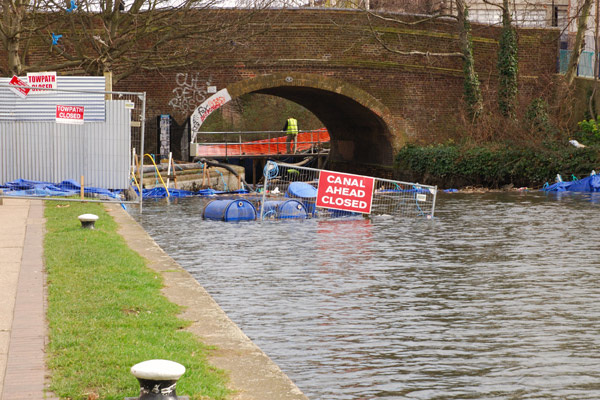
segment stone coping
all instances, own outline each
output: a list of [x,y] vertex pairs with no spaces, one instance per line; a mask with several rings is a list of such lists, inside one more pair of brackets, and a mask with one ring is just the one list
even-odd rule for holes
[[164,282],[163,294],[172,302],[185,308],[180,317],[193,323],[188,330],[197,335],[202,342],[216,349],[209,351],[209,362],[216,367],[225,370],[229,377],[229,388],[234,391],[231,400],[263,400],[267,399],[290,400],[309,400],[280,368],[257,346],[253,343],[227,315],[208,293],[189,273],[162,250],[140,225],[118,204],[106,204],[107,211],[119,225],[119,234],[123,236],[129,246],[147,260],[148,267],[161,274]]

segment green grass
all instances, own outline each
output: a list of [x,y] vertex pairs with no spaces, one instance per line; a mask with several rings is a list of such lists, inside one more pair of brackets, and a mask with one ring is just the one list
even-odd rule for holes
[[[206,358],[208,347],[199,342],[193,334],[183,330],[189,323],[177,317],[180,307],[168,301],[160,292],[162,285],[162,276],[147,267],[143,258],[129,248],[121,237],[116,233],[117,225],[99,203],[47,202],[45,209],[46,225],[45,244],[45,258],[48,275],[48,315],[50,334],[48,365],[51,371],[51,390],[63,399],[119,399],[139,396],[139,384],[130,372],[131,365],[150,359],[166,359],[178,362],[186,367],[186,372],[177,384],[177,395],[188,395],[192,399],[224,399],[228,393],[225,374],[208,364]],[[90,212],[99,216],[94,230],[83,229],[76,216]]]

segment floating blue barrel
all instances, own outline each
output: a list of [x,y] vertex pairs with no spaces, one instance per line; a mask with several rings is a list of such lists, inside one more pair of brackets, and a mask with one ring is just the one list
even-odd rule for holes
[[304,204],[296,200],[287,200],[285,201],[265,201],[263,208],[263,214],[265,218],[286,219],[305,219],[309,216],[307,210]]
[[242,221],[255,220],[257,215],[256,209],[252,203],[244,199],[213,200],[206,205],[203,211],[203,218],[212,220],[231,221]]
[[293,197],[305,199],[315,199],[317,195],[317,189],[309,183],[296,181],[290,184],[288,188],[287,193],[289,197]]
[[308,183],[304,182],[297,181],[291,183],[288,187],[286,194],[287,197],[293,198],[297,198],[302,199],[308,213],[313,214],[315,213],[315,205],[317,193],[317,188]]

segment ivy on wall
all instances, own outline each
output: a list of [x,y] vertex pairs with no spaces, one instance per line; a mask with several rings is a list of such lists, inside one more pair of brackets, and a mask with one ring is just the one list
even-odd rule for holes
[[464,90],[465,100],[467,104],[469,116],[474,120],[478,118],[483,110],[483,105],[479,79],[474,67],[472,38],[471,31],[471,26],[468,17],[468,8],[464,8],[464,13],[463,30],[462,35],[465,35],[466,40],[464,44],[465,48],[463,49],[464,55],[463,65],[464,79]]
[[506,6],[503,10],[503,26],[499,44],[498,61],[497,66],[499,77],[498,102],[500,113],[506,117],[514,118],[515,114],[516,101],[518,90],[517,82],[518,70],[518,48],[516,31],[512,25],[507,1],[505,0]]

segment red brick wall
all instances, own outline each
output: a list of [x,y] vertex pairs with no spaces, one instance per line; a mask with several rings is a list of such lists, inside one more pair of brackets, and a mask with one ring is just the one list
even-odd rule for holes
[[[437,129],[452,129],[460,110],[460,104],[463,93],[462,64],[461,58],[394,54],[386,50],[372,37],[367,15],[358,11],[300,9],[264,11],[253,15],[249,24],[242,26],[223,47],[210,48],[203,42],[176,43],[172,45],[203,51],[203,57],[192,66],[184,69],[163,70],[152,74],[140,73],[117,83],[113,90],[147,91],[147,119],[152,122],[158,114],[173,114],[178,124],[183,124],[194,108],[210,95],[206,90],[207,86],[215,86],[220,89],[248,79],[279,73],[293,72],[311,74],[324,80],[329,79],[342,81],[367,93],[388,109],[390,114],[385,121],[390,127],[388,141],[395,149],[406,141],[435,139]],[[412,25],[399,24],[370,17],[370,22],[386,41],[399,44],[399,48],[404,51],[417,50],[423,52],[458,52],[456,24],[453,20],[443,19]],[[519,31],[519,64],[522,88],[527,93],[537,93],[543,91],[543,77],[555,73],[558,44],[558,30],[523,29]],[[495,97],[496,74],[495,69],[499,32],[499,28],[473,25],[475,65],[484,89],[491,91],[488,97]],[[199,11],[187,17],[198,21],[198,30],[216,24],[223,15]],[[249,16],[250,11],[230,10],[227,15],[232,19]],[[397,15],[387,15],[413,23],[417,17]]]

